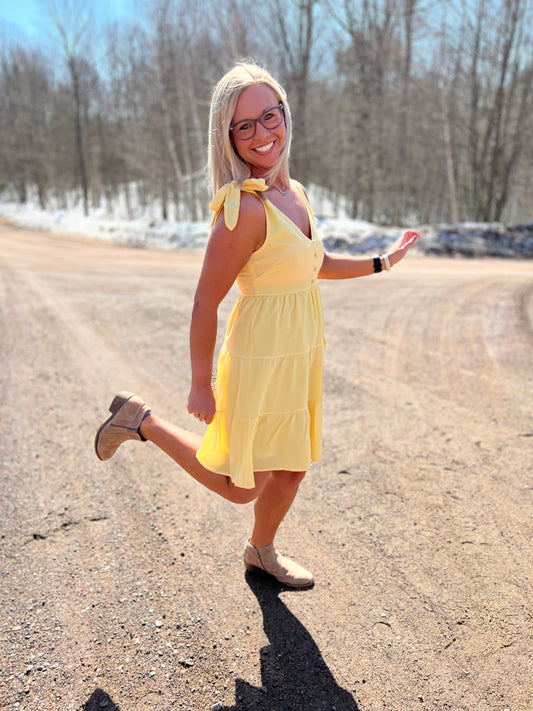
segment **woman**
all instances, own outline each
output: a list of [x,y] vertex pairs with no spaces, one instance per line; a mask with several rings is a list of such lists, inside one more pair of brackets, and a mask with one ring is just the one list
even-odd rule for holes
[[[321,460],[321,409],[323,338],[321,305],[317,279],[346,279],[371,274],[398,263],[418,236],[409,232],[380,258],[325,255],[304,189],[289,177],[288,160],[291,137],[290,113],[284,90],[267,71],[253,64],[239,64],[221,79],[212,97],[209,133],[209,167],[215,215],[194,302],[190,338],[192,379],[187,410],[208,426],[203,440],[153,414],[138,396],[120,392],[109,407],[112,414],[96,434],[95,450],[100,459],[109,459],[124,440],[149,440],[163,450],[197,481],[235,504],[254,501],[254,525],[243,555],[247,569],[262,569],[287,586],[302,587],[312,585],[313,577],[304,567],[280,555],[274,547],[274,537],[312,461]],[[212,366],[216,339],[218,306],[236,280],[242,293],[232,313],[218,361],[216,395],[212,387]]]

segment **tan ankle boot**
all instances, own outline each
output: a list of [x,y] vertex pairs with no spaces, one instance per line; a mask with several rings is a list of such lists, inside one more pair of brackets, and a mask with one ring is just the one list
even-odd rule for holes
[[273,544],[259,549],[247,542],[244,552],[244,560],[247,570],[251,572],[258,570],[264,571],[271,575],[284,585],[292,587],[308,587],[313,584],[313,578],[312,574],[300,565],[277,553]]
[[96,435],[95,442],[95,451],[100,460],[107,460],[113,455],[122,442],[130,439],[144,441],[139,430],[140,424],[149,410],[146,404],[138,397],[131,393],[122,391],[116,395],[109,408],[112,416],[102,424]]

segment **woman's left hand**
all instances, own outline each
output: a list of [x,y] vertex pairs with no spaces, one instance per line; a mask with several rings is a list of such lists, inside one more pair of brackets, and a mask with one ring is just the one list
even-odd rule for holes
[[[374,273],[374,268],[373,257],[366,256],[357,256],[341,254],[330,254],[326,252],[318,276],[321,279],[346,279],[366,276]],[[391,267],[398,263],[405,255],[410,248],[419,240],[419,234],[413,231],[406,231],[391,247],[386,254],[381,256],[382,269],[385,269],[387,265],[387,257]]]
[[392,266],[399,262],[405,255],[410,248],[420,239],[420,235],[416,232],[412,231],[406,231],[391,247],[387,252],[391,265]]

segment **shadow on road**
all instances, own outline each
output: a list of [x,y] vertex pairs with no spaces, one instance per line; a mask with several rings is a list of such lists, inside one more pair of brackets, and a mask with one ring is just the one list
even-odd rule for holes
[[91,695],[90,697],[83,707],[82,711],[120,711],[119,706],[115,704],[109,695],[101,689],[96,689]]
[[[260,650],[261,687],[255,687],[241,679],[236,679],[235,706],[220,707],[220,711],[307,711],[311,709],[323,709],[327,711],[361,711],[351,693],[338,685],[323,658],[318,647],[309,632],[289,610],[279,596],[280,592],[290,590],[266,575],[246,573],[246,581],[259,602],[263,616],[263,626],[270,644]],[[83,707],[81,711],[120,711],[119,706],[102,689],[96,689]]]
[[263,625],[270,644],[260,650],[262,688],[257,688],[240,679],[236,680],[236,704],[231,707],[225,707],[223,711],[250,711],[254,709],[265,711],[308,711],[312,709],[320,709],[342,711],[359,711],[359,707],[350,693],[338,685],[326,664],[315,642],[307,630],[289,610],[279,597],[279,593],[287,589],[268,576],[246,573],[246,581],[257,598],[263,613]]

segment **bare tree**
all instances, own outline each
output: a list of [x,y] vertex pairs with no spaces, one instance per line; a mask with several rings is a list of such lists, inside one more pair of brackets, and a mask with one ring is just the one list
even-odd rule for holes
[[352,211],[354,216],[360,216],[366,219],[386,219],[387,213],[384,202],[388,172],[391,168],[387,161],[387,127],[391,103],[388,96],[389,83],[388,74],[398,75],[391,61],[396,55],[397,35],[397,4],[395,0],[363,0],[357,4],[352,0],[344,0],[340,10],[334,2],[330,7],[336,21],[348,37],[350,43],[343,52],[338,53],[339,69],[346,81],[346,90],[349,96],[348,107],[352,117],[353,144]]
[[507,0],[496,7],[487,0],[477,0],[474,9],[464,6],[462,18],[472,39],[468,54],[468,64],[470,105],[468,123],[470,201],[468,207],[477,220],[500,220],[508,198],[511,178],[517,167],[521,152],[527,139],[531,113],[531,87],[532,45],[530,3],[525,0]]
[[447,3],[443,3],[443,10],[438,73],[438,78],[442,116],[443,136],[445,150],[450,210],[451,218],[454,223],[458,222],[459,216],[458,209],[456,183],[456,171],[454,161],[454,153],[451,134],[449,112],[449,108],[451,88],[451,80],[449,74],[446,73],[447,55],[446,21],[447,13]]
[[49,75],[49,68],[42,53],[36,50],[26,50],[20,46],[5,47],[0,62],[0,134],[1,138],[0,161],[5,178],[15,187],[20,201],[25,202],[28,198],[29,189],[35,187],[40,205],[45,208],[50,178],[50,172],[48,166],[48,128],[47,115],[51,112],[52,98]]
[[84,211],[88,215],[89,207],[89,182],[86,153],[84,123],[84,100],[82,82],[84,69],[88,66],[86,59],[88,52],[88,34],[91,22],[91,15],[85,0],[45,0],[44,4],[60,38],[64,58],[70,78],[73,103],[73,114],[75,145],[78,173],[82,191]]
[[309,179],[309,151],[307,121],[311,71],[313,61],[312,52],[316,37],[316,16],[319,4],[318,0],[268,0],[266,8],[271,18],[268,27],[276,68],[291,100],[291,107],[294,124],[296,128],[293,134],[292,163],[295,175],[304,183]]

